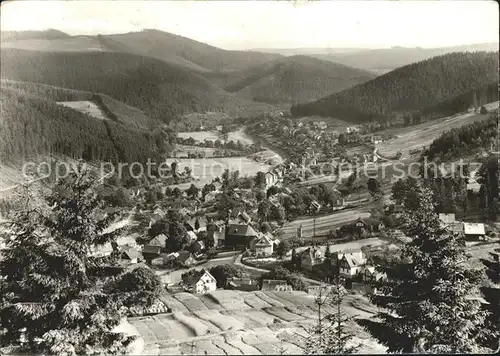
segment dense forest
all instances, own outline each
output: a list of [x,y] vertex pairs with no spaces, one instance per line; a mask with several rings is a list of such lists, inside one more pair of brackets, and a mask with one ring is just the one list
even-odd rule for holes
[[7,162],[17,159],[27,158],[39,154],[60,154],[75,158],[83,158],[87,160],[119,161],[128,162],[136,161],[144,162],[149,158],[153,159],[158,158],[160,154],[170,151],[169,142],[174,142],[175,135],[169,134],[158,129],[154,132],[132,128],[111,120],[99,120],[90,116],[58,104],[54,101],[39,97],[19,93],[18,91],[3,87],[1,91],[1,103],[2,107],[0,139],[0,160]]
[[464,52],[447,54],[405,66],[367,82],[311,103],[295,105],[291,109],[293,116],[304,116],[317,115],[335,117],[357,122],[361,122],[373,119],[383,121],[399,116],[417,113],[421,110],[435,106],[442,102],[476,89],[484,88],[485,85],[498,82],[498,52]]
[[115,121],[120,122],[128,126],[143,129],[150,129],[159,125],[159,121],[151,119],[140,110],[118,101],[107,95],[103,94],[74,90],[36,83],[32,83],[9,80],[1,80],[1,86],[17,92],[23,95],[30,95],[58,102],[73,101],[90,101],[96,104],[107,116]]
[[491,144],[498,136],[498,113],[493,113],[491,118],[485,121],[480,121],[457,128],[455,128],[450,131],[446,132],[432,142],[428,149],[422,153],[422,157],[427,157],[428,160],[448,160],[469,155],[479,148],[484,148],[489,149]]
[[220,82],[225,90],[236,93],[246,99],[270,103],[286,103],[291,104],[313,100],[320,97],[337,92],[360,83],[365,82],[376,77],[371,73],[350,67],[305,56],[291,56],[254,67],[245,71],[229,73],[219,73],[215,75],[203,74]]
[[253,115],[262,112],[269,111],[272,107],[242,99],[221,90],[204,77],[192,71],[151,58],[122,53],[93,52],[89,53],[53,53],[6,49],[1,50],[2,78],[47,84],[73,89],[106,94],[122,102],[142,110],[153,119],[168,122],[190,112],[220,111],[225,112],[239,112],[243,115]]

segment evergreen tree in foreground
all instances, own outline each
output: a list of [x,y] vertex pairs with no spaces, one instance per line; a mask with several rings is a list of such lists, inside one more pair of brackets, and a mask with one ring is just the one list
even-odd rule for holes
[[481,271],[471,269],[467,262],[467,257],[463,243],[442,226],[435,210],[433,197],[431,191],[425,188],[418,191],[418,209],[408,210],[403,217],[406,234],[414,239],[402,248],[401,260],[379,269],[387,274],[387,279],[376,282],[377,292],[372,297],[372,301],[385,311],[378,314],[381,323],[373,322],[365,323],[366,328],[387,347],[389,352],[401,352],[468,353],[481,351],[480,343],[488,332],[485,327],[487,312],[482,310],[480,301],[470,297],[478,296],[478,284],[481,278]]
[[65,180],[58,182],[47,200],[47,208],[20,212],[14,216],[10,238],[6,239],[8,248],[0,261],[0,345],[7,353],[84,354],[121,353],[134,339],[113,331],[120,321],[126,308],[152,299],[159,291],[159,282],[124,289],[122,279],[127,275],[117,264],[117,254],[100,258],[94,253],[99,246],[114,241],[118,232],[104,233],[114,217],[103,212],[101,203],[91,189],[95,181],[86,170],[80,174],[73,174]]
[[483,263],[486,267],[486,274],[489,281],[489,285],[481,288],[481,290],[485,298],[488,303],[487,308],[490,313],[488,320],[488,326],[492,332],[489,339],[489,346],[495,349],[500,349],[500,248],[497,248],[493,254],[497,256],[493,261],[489,260],[483,260]]
[[[321,286],[318,293],[315,303],[318,308],[318,318],[317,323],[309,330],[310,336],[306,341],[305,349],[307,354],[349,354],[354,353],[359,349],[360,345],[352,345],[352,340],[355,336],[347,330],[347,325],[352,322],[353,317],[348,317],[341,309],[342,302],[347,292],[338,279],[337,282],[330,288]],[[328,311],[324,317],[322,311]]]

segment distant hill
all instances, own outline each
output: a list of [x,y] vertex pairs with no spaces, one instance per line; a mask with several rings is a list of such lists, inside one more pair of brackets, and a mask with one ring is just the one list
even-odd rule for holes
[[494,51],[499,51],[499,43],[481,43],[475,44],[450,47],[434,48],[420,48],[394,47],[386,49],[382,49],[364,50],[355,52],[335,53],[326,53],[322,52],[314,53],[309,53],[309,55],[317,58],[342,64],[349,66],[372,71],[378,73],[385,72],[413,63],[425,60],[437,56],[453,52]]
[[157,30],[142,30],[144,31],[121,34],[90,36],[48,36],[43,32],[25,34],[21,32],[2,40],[2,47],[36,51],[57,52],[86,52],[90,51],[113,52],[120,52],[150,57],[201,72],[208,71],[232,71],[246,69],[282,57],[282,55],[250,51],[228,51],[177,35]]
[[4,43],[17,41],[30,40],[36,40],[34,39],[43,40],[52,40],[71,37],[71,36],[61,31],[53,29],[49,29],[42,31],[1,31],[0,41],[1,41],[3,47]]
[[[146,123],[147,117],[138,110],[129,107],[107,96],[95,95],[88,93],[28,83],[15,82],[2,80],[0,100],[2,108],[0,138],[0,161],[7,163],[40,155],[59,154],[74,158],[82,158],[89,161],[93,160],[131,162],[145,162],[149,158],[159,158],[161,154],[168,153],[175,138],[159,129],[151,130],[138,128]],[[100,120],[74,109],[58,104],[58,100],[73,102],[87,100],[97,103],[106,113],[110,120]]]
[[118,100],[143,111],[153,119],[168,122],[187,113],[194,112],[219,111],[244,116],[272,110],[272,107],[239,98],[222,90],[198,73],[188,69],[151,58],[127,53],[95,52],[78,53],[72,52],[41,52],[1,48],[1,78],[30,82],[40,83],[72,89],[106,94]]
[[223,81],[224,88],[230,92],[235,92],[239,96],[251,100],[275,104],[280,103],[286,103],[290,104],[310,101],[326,95],[334,93],[376,77],[369,72],[326,61],[319,60],[315,58],[304,56],[291,56],[261,65],[242,72],[228,74]]
[[291,109],[292,114],[296,116],[303,116],[318,115],[335,117],[349,121],[360,122],[373,119],[386,120],[392,117],[417,112],[426,108],[432,108],[445,101],[490,84],[498,82],[498,52],[467,52],[465,53],[451,53],[402,67],[367,82],[326,97],[311,103],[295,105]]

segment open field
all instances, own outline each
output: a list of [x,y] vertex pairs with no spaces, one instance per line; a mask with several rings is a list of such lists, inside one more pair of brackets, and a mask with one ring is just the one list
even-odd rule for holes
[[102,120],[107,120],[109,119],[96,104],[91,101],[68,101],[64,102],[58,102],[58,104],[74,109],[85,114],[87,114],[95,118]]
[[[185,293],[174,294],[162,300],[173,310],[180,310],[173,300],[181,302],[188,311],[177,311],[171,314],[129,318],[131,333],[135,330],[144,340],[145,347],[142,353],[151,355],[188,354],[303,354],[304,341],[308,336],[307,330],[315,321],[317,310],[314,304],[314,297],[303,292],[244,292],[219,290],[204,296],[198,296]],[[375,310],[365,297],[348,295],[343,306],[346,314],[366,318],[374,314]],[[349,327],[357,334],[354,342],[362,344],[361,353],[383,353],[386,349],[374,340],[354,322]],[[218,304],[217,310],[212,308]]]
[[[327,215],[316,217],[316,221],[315,225],[316,235],[327,235],[330,230],[340,226],[341,225],[355,220],[359,217],[366,218],[370,216],[369,212],[362,209],[351,209]],[[306,217],[308,218],[299,219],[285,223],[282,229],[283,234],[280,237],[287,239],[295,237],[297,229],[302,225],[302,237],[312,237],[314,230],[314,217]]]
[[[215,158],[170,158],[165,161],[170,165],[173,161],[177,162],[179,171],[183,171],[187,167],[191,168],[192,176],[195,180],[194,184],[201,186],[212,181],[215,178],[221,176],[225,169],[229,169],[231,171],[239,171],[241,176],[255,176],[259,171],[266,172],[272,169],[273,165],[263,162],[257,161],[248,157],[219,157]],[[188,188],[191,184],[191,182],[172,186],[182,189]]]
[[[405,128],[389,129],[384,132],[389,133],[397,136],[397,138],[378,144],[379,153],[383,156],[394,157],[400,150],[405,157],[410,150],[420,148],[424,146],[428,146],[433,140],[437,138],[443,133],[452,129],[474,122],[488,119],[490,115],[484,115],[473,113],[464,113],[440,119],[433,120],[419,125],[411,126]],[[499,106],[499,101],[484,105],[490,111],[496,110]]]

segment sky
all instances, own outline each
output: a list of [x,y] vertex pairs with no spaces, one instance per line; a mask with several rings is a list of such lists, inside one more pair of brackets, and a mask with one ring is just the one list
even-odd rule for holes
[[148,29],[159,29],[227,49],[276,48],[385,48],[394,46],[417,47],[438,47],[499,41],[499,11],[497,2],[484,0],[423,0],[351,1],[343,0],[321,1],[316,0],[280,1],[86,1],[82,0],[64,1],[3,1],[0,10],[1,30],[41,30],[50,28],[57,29],[72,35],[123,33]]

